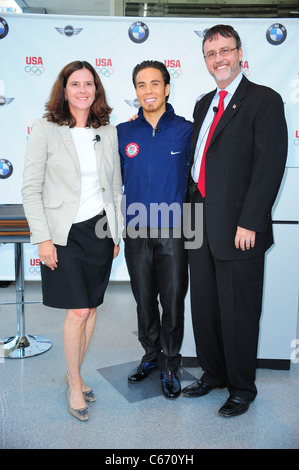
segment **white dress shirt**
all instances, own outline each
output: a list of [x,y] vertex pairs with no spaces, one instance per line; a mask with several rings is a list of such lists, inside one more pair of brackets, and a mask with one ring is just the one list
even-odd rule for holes
[[[197,141],[194,157],[194,162],[191,170],[191,174],[193,179],[195,183],[197,183],[199,175],[202,157],[208,135],[210,127],[213,121],[215,113],[213,110],[213,108],[218,106],[219,98],[219,91],[222,91],[218,86],[216,92],[212,100],[209,108],[200,130]],[[243,74],[240,72],[238,75],[224,90],[228,92],[224,100],[224,108],[225,110],[231,98],[235,92],[241,81]]]

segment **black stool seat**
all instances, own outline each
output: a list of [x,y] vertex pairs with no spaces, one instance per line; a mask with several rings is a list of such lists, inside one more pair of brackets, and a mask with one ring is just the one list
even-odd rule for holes
[[30,241],[30,230],[25,215],[24,210],[22,205],[0,205],[0,243],[16,243],[14,242],[22,243]]
[[[0,357],[11,358],[22,358],[39,354],[44,352],[51,348],[52,344],[50,340],[44,337],[35,335],[25,335],[25,313],[24,308],[25,304],[37,302],[24,302],[24,268],[23,243],[30,242],[30,230],[24,212],[23,205],[13,205],[0,205],[0,244],[10,243],[14,243],[15,255],[16,304],[17,308],[17,335],[5,338],[0,341]],[[3,302],[2,305],[7,305],[7,302]]]

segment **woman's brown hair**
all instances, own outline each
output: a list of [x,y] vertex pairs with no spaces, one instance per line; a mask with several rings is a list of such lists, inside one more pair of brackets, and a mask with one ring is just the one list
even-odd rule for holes
[[43,115],[49,121],[61,125],[67,125],[71,128],[76,126],[76,121],[73,115],[71,114],[68,103],[65,99],[65,88],[68,80],[71,74],[76,71],[84,68],[90,71],[93,76],[96,89],[94,102],[91,107],[87,121],[85,126],[96,128],[109,124],[109,116],[112,110],[107,103],[105,91],[98,75],[93,67],[87,61],[73,61],[64,67],[59,74],[53,86],[49,99],[45,106],[46,113]]

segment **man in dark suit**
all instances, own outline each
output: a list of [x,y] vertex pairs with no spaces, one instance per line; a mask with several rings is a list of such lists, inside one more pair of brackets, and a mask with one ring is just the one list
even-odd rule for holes
[[[189,249],[191,305],[193,327],[199,363],[204,372],[201,379],[183,389],[183,394],[192,397],[204,396],[216,387],[228,387],[229,398],[219,410],[220,416],[231,417],[246,412],[257,393],[255,382],[256,359],[262,298],[265,252],[273,244],[271,210],[283,176],[287,152],[287,132],[282,99],[279,94],[270,88],[252,83],[241,72],[242,49],[239,35],[231,26],[217,25],[207,31],[203,40],[203,54],[209,72],[216,81],[217,89],[207,94],[195,105],[194,122],[186,201],[190,203],[193,222],[197,204],[203,204],[203,227],[193,227],[194,231],[203,230],[203,242],[201,248]],[[213,118],[219,118],[224,98],[224,111],[209,143],[206,143]],[[225,91],[225,97],[219,98],[218,91]]]

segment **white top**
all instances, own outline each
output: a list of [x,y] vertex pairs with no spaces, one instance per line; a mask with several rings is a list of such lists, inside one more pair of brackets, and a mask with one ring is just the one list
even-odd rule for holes
[[[194,159],[194,163],[191,170],[191,174],[196,184],[198,180],[201,163],[203,152],[206,142],[210,127],[213,121],[215,113],[214,114],[213,108],[218,106],[219,98],[219,91],[222,90],[217,87],[217,90],[213,98],[205,118],[202,125],[199,133],[195,151]],[[239,72],[238,76],[224,89],[228,92],[224,100],[224,109],[225,109],[240,83],[243,76],[243,74]]]
[[91,218],[100,213],[104,207],[102,192],[97,170],[96,157],[93,139],[94,137],[92,128],[82,128],[76,127],[70,129],[80,164],[81,178],[81,194],[79,207],[73,223],[77,223]]

